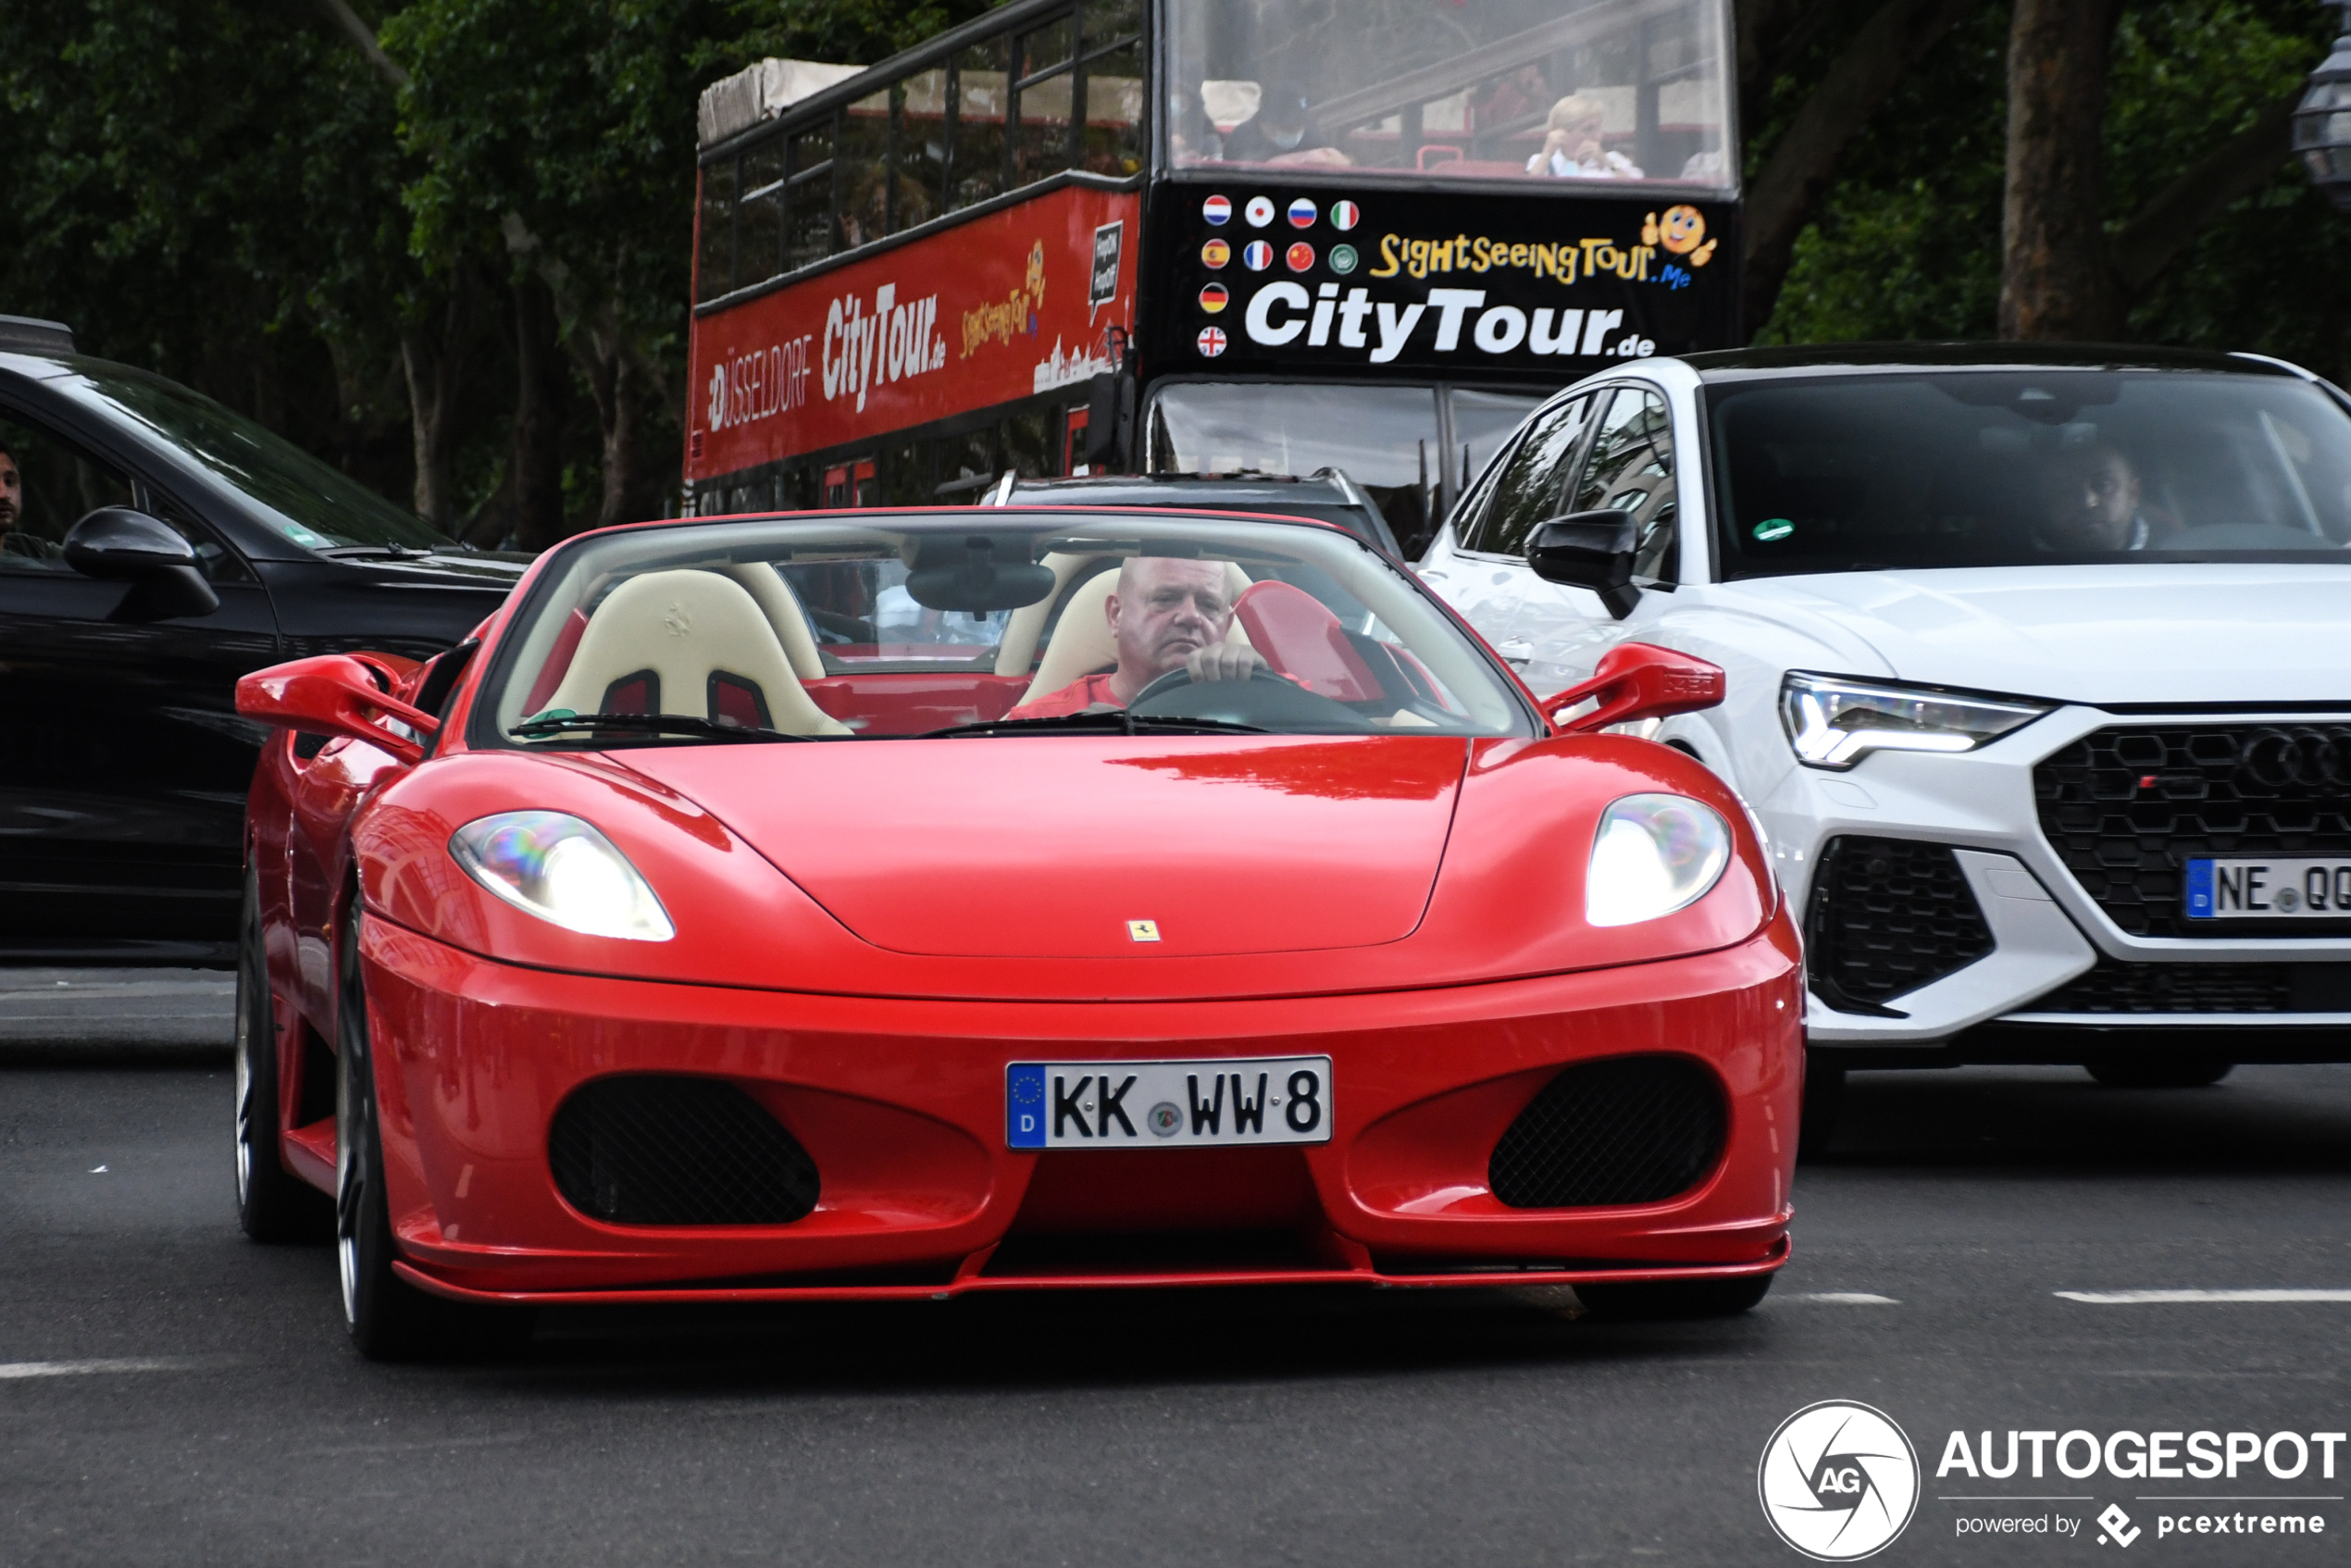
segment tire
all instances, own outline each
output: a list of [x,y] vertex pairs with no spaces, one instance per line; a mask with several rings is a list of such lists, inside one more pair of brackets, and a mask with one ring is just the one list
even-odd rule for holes
[[2191,1056],[2145,1059],[2109,1058],[2085,1063],[2085,1068],[2101,1086],[2115,1089],[2183,1089],[2206,1087],[2218,1083],[2233,1070],[2234,1064],[2205,1057]]
[[397,1253],[384,1179],[377,1088],[359,950],[360,913],[355,890],[339,953],[337,1084],[338,1188],[334,1207],[339,1276],[346,1325],[355,1349],[371,1360],[389,1361],[460,1356],[516,1348],[530,1334],[535,1313],[528,1307],[486,1307],[455,1302],[423,1292],[399,1277],[392,1267]]
[[1846,1067],[1827,1062],[1807,1050],[1805,1061],[1805,1076],[1801,1105],[1797,1150],[1798,1161],[1814,1161],[1823,1154],[1837,1130],[1844,1100],[1847,1073]]
[[1588,1316],[1611,1321],[1657,1321],[1714,1318],[1736,1315],[1756,1307],[1767,1294],[1775,1277],[1774,1273],[1736,1278],[1582,1285],[1574,1288]]
[[280,1058],[264,952],[256,869],[249,864],[245,873],[237,972],[234,1087],[234,1141],[237,1209],[241,1226],[249,1238],[265,1243],[320,1242],[333,1238],[333,1205],[327,1196],[284,1169],[280,1144]]

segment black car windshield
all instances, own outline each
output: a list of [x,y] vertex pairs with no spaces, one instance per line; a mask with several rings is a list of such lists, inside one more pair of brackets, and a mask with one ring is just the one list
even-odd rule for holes
[[1908,567],[1972,567],[2087,562],[2351,560],[2351,417],[2320,388],[2283,375],[2165,370],[1998,370],[1858,375],[1714,385],[1708,392],[1716,484],[1715,533],[1720,579]]
[[75,380],[56,383],[68,394],[131,418],[249,497],[262,512],[262,519],[292,543],[317,551],[358,547],[442,550],[459,549],[454,541],[362,483],[222,404],[171,381],[124,367],[81,362]]
[[477,712],[476,743],[562,747],[705,743],[750,739],[878,739],[944,734],[1044,735],[1101,732],[1522,735],[1535,733],[1528,709],[1494,666],[1405,574],[1348,535],[1290,525],[1151,512],[1011,509],[898,517],[877,513],[649,527],[585,539],[552,558],[502,642]]

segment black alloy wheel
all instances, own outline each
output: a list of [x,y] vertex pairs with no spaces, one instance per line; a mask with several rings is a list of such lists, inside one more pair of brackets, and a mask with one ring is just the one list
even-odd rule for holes
[[1730,1278],[1590,1284],[1580,1284],[1573,1288],[1588,1316],[1613,1321],[1686,1320],[1733,1316],[1758,1306],[1770,1289],[1776,1274],[1767,1274]]
[[355,1347],[369,1359],[394,1360],[418,1355],[433,1338],[439,1302],[399,1278],[392,1269],[396,1251],[385,1190],[365,990],[359,952],[361,913],[355,891],[340,944],[337,1005],[337,1186],[335,1212],[339,1273],[346,1325]]
[[2184,1089],[2207,1087],[2218,1083],[2233,1070],[2234,1064],[2203,1056],[2189,1055],[2146,1058],[2114,1057],[2094,1060],[2084,1064],[2094,1079],[2103,1087],[2117,1089]]
[[280,1058],[264,950],[257,871],[249,862],[245,873],[238,955],[234,1060],[236,1195],[240,1225],[249,1238],[267,1243],[317,1242],[333,1237],[333,1207],[327,1196],[284,1169],[280,1147]]

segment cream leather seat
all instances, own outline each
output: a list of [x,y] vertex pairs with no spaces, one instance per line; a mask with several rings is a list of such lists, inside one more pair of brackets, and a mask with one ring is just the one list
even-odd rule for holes
[[[748,589],[729,577],[709,570],[681,569],[642,574],[616,588],[591,616],[569,667],[548,705],[583,714],[609,711],[648,711],[718,719],[727,709],[753,711],[764,727],[799,735],[846,735],[850,729],[820,710],[804,691],[768,616]],[[608,699],[635,699],[627,709],[607,708]]]
[[784,576],[769,564],[755,562],[732,565],[723,569],[726,576],[746,589],[766,616],[796,675],[803,681],[824,678],[827,673],[804,609]]
[[[1119,580],[1116,564],[1084,581],[1067,596],[1032,681],[1016,705],[1028,703],[1057,691],[1086,676],[1116,666],[1116,642],[1108,622],[1106,603]],[[1225,564],[1228,603],[1250,587],[1250,579],[1238,565]],[[1248,647],[1249,640],[1237,616],[1228,629],[1225,641]]]

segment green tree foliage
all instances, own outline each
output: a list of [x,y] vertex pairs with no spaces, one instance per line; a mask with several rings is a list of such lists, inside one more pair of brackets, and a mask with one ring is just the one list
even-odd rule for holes
[[[2009,7],[1987,3],[1913,72],[1848,157],[1816,221],[1798,243],[1795,264],[1761,342],[1983,338],[1994,333],[1999,288]],[[2107,228],[2115,231],[2188,167],[2298,86],[2324,53],[2332,19],[2303,0],[2146,0],[2127,10],[2116,41],[2106,143]],[[2340,378],[2351,372],[2351,280],[2330,258],[2351,230],[2283,157],[2267,185],[2218,218],[2132,305],[2132,335],[2146,342],[2279,354]]]

